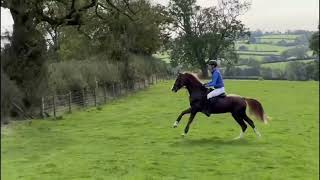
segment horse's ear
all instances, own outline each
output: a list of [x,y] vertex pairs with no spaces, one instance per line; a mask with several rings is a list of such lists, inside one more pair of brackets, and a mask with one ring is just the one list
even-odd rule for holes
[[181,75],[182,73],[181,74],[180,70],[178,70],[177,76]]

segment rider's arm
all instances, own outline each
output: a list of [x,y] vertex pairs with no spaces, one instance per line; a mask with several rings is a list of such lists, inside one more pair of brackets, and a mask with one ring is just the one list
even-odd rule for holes
[[218,77],[218,73],[214,72],[212,76],[212,81],[206,84],[209,86],[214,86],[212,87],[216,86],[217,81]]

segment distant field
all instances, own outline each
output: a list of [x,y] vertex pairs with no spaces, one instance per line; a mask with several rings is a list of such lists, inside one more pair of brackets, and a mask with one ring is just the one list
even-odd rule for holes
[[262,61],[264,57],[262,56],[248,55],[239,55],[240,58],[249,59],[250,58],[254,59],[258,61]]
[[294,39],[302,35],[291,35],[283,34],[279,34],[277,35],[264,35],[260,37],[263,38],[273,38],[288,39]]
[[[279,62],[277,63],[270,63],[262,64],[261,67],[266,67],[274,69],[279,69],[284,70],[288,63],[291,63],[289,62]],[[306,63],[314,61],[315,60],[298,60],[296,61],[290,61],[293,62],[301,62]]]
[[242,51],[238,51],[236,52],[240,55],[245,55],[260,56],[280,56],[279,54],[267,52],[254,52]]
[[184,139],[180,136],[187,122],[189,115],[184,116],[179,127],[173,130],[172,125],[181,111],[189,106],[187,90],[183,89],[176,94],[169,91],[174,81],[169,81],[158,84],[148,89],[117,100],[98,109],[90,108],[84,111],[65,115],[62,120],[39,120],[16,122],[1,128],[1,179],[6,180],[105,180],[233,180],[316,180],[319,176],[319,82],[307,81],[309,82],[225,80],[227,92],[258,99],[262,104],[267,114],[272,118],[266,126],[258,121],[254,121],[263,136],[258,139],[250,126],[242,140],[232,140],[240,133],[240,128],[230,114],[213,115],[208,118],[201,113],[197,114],[188,134]]
[[252,68],[250,66],[246,65],[242,65],[238,66],[235,66],[241,69],[245,69]]
[[161,53],[154,54],[152,55],[156,58],[162,59],[160,60],[167,62],[165,63],[170,63],[170,57],[168,53],[166,52]]
[[[288,62],[284,62],[270,63],[261,64],[261,67],[276,69],[279,69],[284,70],[287,64],[291,62],[294,62],[292,61]],[[240,66],[235,66],[242,69],[246,69],[251,67],[247,65],[238,65]],[[314,61],[315,60],[295,60],[298,62],[302,62],[306,63]]]
[[287,47],[274,45],[266,44],[243,44],[237,43],[236,46],[237,50],[241,45],[246,46],[249,50],[260,51],[278,51],[273,53],[275,54],[279,54],[283,51],[288,49],[292,47]]
[[255,38],[260,40],[260,42],[265,43],[274,43],[272,44],[278,43],[278,42],[283,40],[287,42],[293,42],[296,38],[300,36],[301,35],[266,35],[264,36],[259,37]]

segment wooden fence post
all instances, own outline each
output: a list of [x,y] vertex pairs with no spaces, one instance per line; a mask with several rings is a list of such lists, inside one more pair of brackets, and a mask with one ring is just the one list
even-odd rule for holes
[[42,118],[45,118],[44,107],[45,109],[44,98],[43,96],[41,99],[41,114]]
[[69,107],[69,113],[71,113],[71,109],[72,97],[71,91],[69,91],[68,105]]
[[55,95],[53,95],[53,108],[54,118],[56,118],[56,102]]
[[96,108],[97,105],[96,92],[96,88],[94,88],[93,92],[94,100],[94,104]]
[[112,85],[113,97],[115,97],[115,84],[113,83]]
[[130,89],[129,84],[129,80],[126,81],[127,87],[128,92]]
[[127,94],[126,93],[126,90],[125,83],[121,83],[121,86],[123,90],[123,95]]
[[106,103],[107,99],[106,101],[107,97],[107,92],[105,84],[103,87],[104,87],[104,101],[105,105]]
[[83,107],[87,106],[86,105],[85,91],[84,87],[82,90],[83,103]]

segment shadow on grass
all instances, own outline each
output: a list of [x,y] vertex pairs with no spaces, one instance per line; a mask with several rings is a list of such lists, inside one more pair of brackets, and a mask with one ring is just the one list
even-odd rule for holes
[[171,146],[205,146],[220,145],[224,145],[229,146],[227,145],[234,146],[257,146],[257,144],[264,144],[264,142],[257,142],[256,140],[250,139],[239,139],[235,140],[231,139],[216,137],[205,138],[197,139],[188,139],[188,137],[186,137],[177,142],[171,144]]

